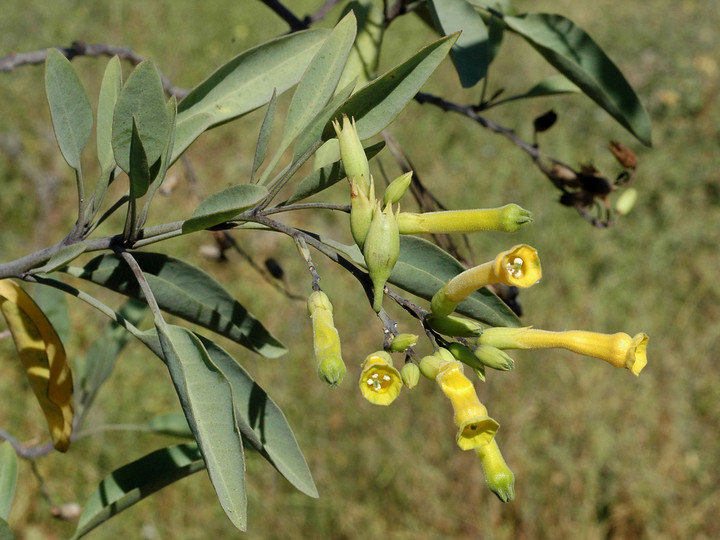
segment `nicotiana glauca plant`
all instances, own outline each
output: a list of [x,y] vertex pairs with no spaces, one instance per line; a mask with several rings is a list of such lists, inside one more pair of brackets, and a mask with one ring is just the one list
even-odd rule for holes
[[[515,365],[506,350],[564,348],[639,374],[646,363],[647,335],[608,335],[579,330],[556,332],[526,327],[495,292],[534,286],[543,274],[536,249],[520,243],[469,269],[458,260],[453,244],[439,245],[419,236],[501,231],[512,233],[533,223],[532,213],[511,202],[499,208],[445,210],[408,169],[382,191],[372,159],[386,144],[372,143],[413,99],[461,114],[518,145],[561,193],[561,201],[598,227],[610,226],[616,218],[609,198],[634,180],[638,162],[630,149],[615,141],[610,148],[625,171],[613,182],[589,165],[577,170],[519,138],[514,132],[481,116],[483,111],[511,101],[580,92],[591,98],[643,144],[650,145],[650,124],[645,110],[619,70],[581,28],[560,15],[515,12],[507,2],[484,3],[473,0],[429,0],[425,2],[386,2],[383,9],[368,0],[351,1],[333,29],[308,28],[318,17],[301,20],[279,3],[265,2],[290,24],[292,32],[240,53],[187,93],[171,86],[152,61],[139,61],[126,79],[118,56],[111,57],[103,75],[95,114],[80,79],[68,58],[71,49],[43,51],[46,93],[59,150],[74,174],[77,191],[77,217],[71,230],[57,244],[0,265],[0,308],[33,391],[47,421],[51,444],[28,447],[3,430],[0,435],[11,444],[0,446],[0,533],[10,535],[7,521],[15,487],[18,457],[34,460],[55,449],[63,453],[71,445],[124,345],[134,337],[166,365],[184,414],[159,420],[152,429],[183,435],[191,441],[159,450],[121,467],[104,480],[82,510],[74,537],[80,537],[152,492],[205,468],[225,512],[237,529],[247,529],[244,450],[252,447],[297,489],[313,498],[319,496],[309,468],[281,409],[235,358],[209,336],[216,333],[267,359],[282,356],[288,349],[213,277],[187,261],[151,250],[154,243],[211,229],[230,242],[226,231],[243,228],[254,234],[281,233],[295,244],[309,271],[307,304],[319,379],[333,388],[356,377],[361,394],[371,403],[386,406],[419,383],[420,375],[434,381],[451,402],[458,449],[477,453],[489,488],[505,503],[515,497],[514,476],[502,456],[496,435],[501,427],[478,398],[472,376],[484,382],[486,368],[508,371]],[[160,211],[155,197],[170,167],[202,133],[265,106],[250,175],[207,197],[183,220],[147,227],[149,213]],[[369,300],[364,317],[379,317],[383,329],[381,350],[343,351],[330,296],[324,292],[313,257],[324,256],[352,275]],[[85,363],[72,365],[52,322],[20,283],[56,290],[94,307],[112,323],[91,347]],[[487,74],[507,32],[516,34],[559,72],[521,94],[505,98],[489,92]],[[384,34],[399,16],[419,16],[441,36],[381,75],[376,72]],[[463,87],[481,86],[478,104],[462,105],[420,91],[445,57],[450,57]],[[276,217],[298,211],[340,211],[347,215],[349,245],[334,231],[301,229]],[[97,157],[94,189],[89,192],[83,154],[95,126]],[[417,328],[400,328],[384,306],[395,302],[417,320]],[[347,204],[337,205],[322,200],[325,190],[347,178]],[[129,297],[124,305],[112,308],[93,293],[100,286]],[[98,236],[98,226],[117,213],[124,213],[124,225],[111,236]],[[535,134],[548,130],[557,116],[553,111],[534,120]],[[636,193],[627,189],[617,204],[617,214],[629,212]],[[75,54],[105,54],[112,49],[75,44]],[[275,117],[282,115],[282,130],[272,153],[269,148]],[[166,313],[204,329],[208,334],[165,321]],[[294,88],[287,110],[279,111],[278,95]],[[2,60],[11,66],[37,61],[17,54]],[[359,373],[342,356],[364,356]],[[402,165],[406,161],[388,133],[384,136]],[[108,200],[116,182],[126,190],[117,200]],[[416,353],[420,341],[432,348],[430,355]],[[407,211],[412,194],[421,211]],[[141,327],[148,310],[153,325]]]

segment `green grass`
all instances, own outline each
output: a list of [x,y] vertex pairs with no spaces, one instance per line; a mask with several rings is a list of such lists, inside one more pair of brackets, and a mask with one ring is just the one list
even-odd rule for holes
[[[720,534],[717,500],[720,409],[720,372],[717,368],[719,304],[717,233],[720,228],[720,179],[717,174],[720,115],[717,29],[720,17],[709,2],[656,1],[651,8],[605,0],[593,3],[517,2],[519,9],[560,12],[583,26],[620,66],[650,111],[655,148],[646,150],[583,96],[511,104],[488,115],[529,139],[532,118],[551,107],[559,113],[559,123],[541,138],[542,149],[574,165],[592,160],[603,172],[617,170],[606,144],[616,138],[639,153],[638,206],[612,230],[593,230],[571,210],[556,204],[556,191],[508,141],[458,117],[412,103],[390,128],[412,159],[424,183],[449,207],[496,206],[512,201],[535,212],[536,223],[513,236],[491,233],[470,238],[478,262],[513,244],[527,241],[539,250],[545,272],[541,283],[521,294],[527,325],[556,330],[575,328],[650,334],[649,364],[639,378],[600,362],[559,352],[518,353],[513,373],[489,373],[488,384],[478,386],[480,397],[502,426],[497,439],[516,477],[517,500],[504,506],[486,489],[477,457],[454,446],[450,406],[427,380],[386,409],[365,403],[354,385],[363,357],[381,346],[381,328],[354,281],[317,255],[324,288],[334,303],[349,374],[343,387],[329,391],[316,377],[304,304],[287,300],[237,255],[223,266],[197,257],[197,249],[212,240],[203,233],[162,245],[161,249],[189,258],[212,273],[291,348],[289,355],[276,361],[257,358],[224,342],[284,409],[311,466],[321,499],[303,497],[260,458],[248,454],[249,538],[279,538],[713,538]],[[178,86],[192,86],[226,58],[287,30],[260,2],[223,2],[199,9],[196,2],[151,3],[113,2],[112,6],[11,0],[0,23],[0,55],[81,40],[126,45],[153,59]],[[60,240],[73,221],[73,180],[55,146],[44,97],[42,68],[25,67],[1,75],[0,136],[23,147],[16,155],[0,149],[0,261],[10,260]],[[237,536],[221,509],[204,472],[154,495],[108,523],[89,537],[198,538]],[[101,478],[120,465],[175,441],[132,431],[108,431],[78,441],[66,455],[52,455],[37,464],[55,502],[85,502]],[[120,359],[115,373],[102,392],[85,427],[140,422],[179,407],[164,366],[134,343]],[[247,178],[261,113],[205,134],[188,152],[204,194]],[[0,425],[27,442],[44,440],[43,423],[8,340],[0,340]],[[25,462],[10,522],[20,538],[68,537],[74,527],[49,518],[49,507]],[[285,237],[238,232],[234,236],[258,263],[272,256],[284,265],[289,289],[303,296],[311,290],[309,276],[293,245]],[[490,87],[521,91],[549,72],[531,50],[511,36],[491,72]],[[409,18],[392,23],[382,61],[384,69],[432,39],[420,23]],[[82,357],[98,328],[96,314],[71,301],[74,334],[67,345],[71,357]],[[171,198],[156,201],[155,221],[188,215],[197,203],[183,167],[175,166],[184,181]],[[450,65],[442,65],[427,87],[462,102],[476,99],[479,91],[458,91]],[[90,96],[96,96],[105,60],[76,59]],[[304,225],[333,227],[340,240],[350,239],[334,215],[302,215]],[[419,332],[397,309],[404,331]],[[388,154],[381,162],[392,176],[397,170]],[[339,202],[347,196],[339,185],[332,194]],[[266,16],[262,25],[250,22],[258,15]]]

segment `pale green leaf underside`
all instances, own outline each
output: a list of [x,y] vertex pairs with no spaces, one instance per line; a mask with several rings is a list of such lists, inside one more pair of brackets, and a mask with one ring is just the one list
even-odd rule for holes
[[0,443],[0,519],[8,520],[17,482],[18,468],[17,456],[13,448],[9,442]]
[[171,325],[157,326],[157,331],[165,361],[190,428],[195,436],[217,496],[227,516],[237,528],[244,531],[247,524],[247,499],[245,489],[245,468],[244,453],[233,404],[233,390],[223,374],[209,356],[207,351],[197,336],[185,328]]
[[77,171],[81,170],[81,155],[91,134],[93,121],[92,110],[83,86],[73,67],[63,54],[56,49],[48,49],[46,60],[45,75],[46,94],[50,109],[55,135],[62,154],[68,165]]
[[227,62],[191,91],[178,105],[177,133],[171,161],[175,160],[203,131],[231,120],[256,109],[269,102],[275,90],[280,94],[299,81],[312,58],[328,35],[328,31],[323,29],[312,29],[281,37],[244,52]]

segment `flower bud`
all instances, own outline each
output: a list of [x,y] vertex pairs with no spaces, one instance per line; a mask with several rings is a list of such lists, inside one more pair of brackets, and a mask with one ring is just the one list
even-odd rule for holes
[[403,383],[400,373],[393,367],[391,355],[384,351],[379,351],[368,355],[361,365],[362,371],[359,386],[362,393],[363,397],[372,403],[378,405],[388,405],[394,401],[399,394],[402,387]]
[[438,317],[431,315],[425,319],[430,328],[443,335],[461,337],[476,337],[482,334],[483,326],[479,323],[471,319],[450,315],[443,317]]
[[487,209],[459,210],[419,213],[401,212],[398,217],[398,226],[401,234],[433,233],[468,233],[480,231],[490,231],[515,232],[524,225],[533,221],[532,213],[515,204],[509,204],[499,208]]
[[628,188],[619,196],[616,202],[615,207],[616,212],[621,215],[627,215],[631,211],[637,200],[638,193],[635,188]]
[[382,306],[384,286],[391,274],[399,255],[400,246],[396,218],[389,203],[382,212],[378,201],[373,214],[373,218],[368,231],[363,248],[363,253],[370,278],[373,284],[374,299],[372,308],[378,313]]
[[351,182],[351,201],[350,224],[351,232],[354,240],[358,246],[362,250],[373,216],[374,209],[376,205],[373,182],[370,183],[369,195],[364,192],[359,186],[357,181],[354,178]]
[[481,363],[490,368],[502,371],[511,371],[514,367],[514,361],[508,354],[501,350],[489,345],[481,344],[474,350],[474,355]]
[[448,344],[447,349],[450,351],[454,358],[478,372],[478,371],[483,375],[478,377],[483,381],[485,381],[485,366],[475,355],[471,349],[460,343],[455,342]]
[[514,475],[505,462],[495,439],[493,439],[489,444],[476,448],[484,473],[487,487],[503,502],[508,502],[514,499],[515,495],[514,482],[515,480]]
[[406,362],[402,368],[400,372],[403,383],[408,389],[413,389],[417,385],[419,381],[420,371],[418,365],[413,362]]
[[406,192],[412,181],[412,170],[400,176],[391,182],[386,188],[383,200],[383,205],[394,204],[398,202]]
[[343,123],[342,128],[337,120],[333,120],[333,124],[339,143],[341,157],[344,170],[348,179],[356,181],[361,191],[368,195],[369,189],[370,174],[368,161],[358,135],[354,120],[349,120],[347,116],[343,115]]
[[390,345],[390,352],[402,352],[418,343],[419,336],[418,335],[406,333],[402,333],[394,337]]
[[315,291],[308,297],[308,310],[312,319],[313,333],[313,343],[319,377],[329,385],[335,387],[341,383],[346,372],[346,368],[341,356],[341,351],[339,335],[334,325],[332,305],[324,291]]

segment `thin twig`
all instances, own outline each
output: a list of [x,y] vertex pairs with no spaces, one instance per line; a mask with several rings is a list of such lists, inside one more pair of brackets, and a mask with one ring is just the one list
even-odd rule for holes
[[[105,56],[117,56],[121,59],[129,62],[133,65],[137,65],[148,59],[134,52],[128,47],[121,47],[109,45],[104,43],[88,44],[81,41],[74,41],[70,47],[54,47],[70,60],[80,56],[94,57]],[[12,53],[0,59],[0,72],[9,72],[20,66],[41,64],[46,61],[47,49],[37,51],[18,53]],[[190,91],[176,87],[160,72],[163,88],[170,95],[174,95],[179,99],[185,97]]]

